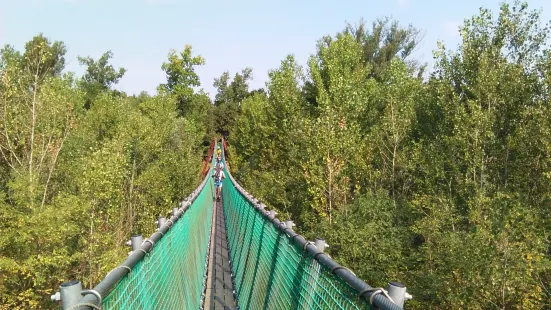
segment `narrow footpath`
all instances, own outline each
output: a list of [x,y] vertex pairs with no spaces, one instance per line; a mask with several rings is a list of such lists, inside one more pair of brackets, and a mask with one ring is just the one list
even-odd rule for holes
[[214,204],[213,211],[215,215],[213,221],[213,228],[211,232],[211,239],[209,259],[206,294],[204,310],[213,309],[217,310],[236,309],[235,300],[233,294],[233,285],[231,279],[231,269],[229,263],[229,256],[226,235],[226,229],[222,199]]

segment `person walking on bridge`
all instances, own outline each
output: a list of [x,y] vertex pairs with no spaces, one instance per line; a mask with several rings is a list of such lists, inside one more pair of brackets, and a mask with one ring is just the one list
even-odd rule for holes
[[221,157],[221,151],[222,153],[221,148],[219,145],[217,148],[216,155],[217,153],[217,157]]
[[225,179],[225,174],[223,170],[223,162],[222,164],[221,162],[219,167],[218,164],[212,177],[214,178],[215,183],[216,195],[215,193],[216,201],[219,201],[222,188],[222,180]]
[[217,163],[216,161],[215,170],[217,174],[218,170],[222,170],[224,169],[224,165],[221,161],[221,158],[217,158]]

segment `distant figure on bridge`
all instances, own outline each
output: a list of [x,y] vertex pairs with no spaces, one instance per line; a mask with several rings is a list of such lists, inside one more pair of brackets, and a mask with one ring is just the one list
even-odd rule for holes
[[224,169],[224,165],[221,161],[221,158],[219,157],[218,156],[217,161],[215,167],[215,173],[218,173],[219,170],[223,170]]
[[222,153],[221,149],[221,148],[222,147],[218,146],[217,151],[217,157],[221,157],[221,151]]
[[215,198],[216,196],[216,201],[219,201],[222,188],[222,180],[225,179],[225,174],[223,170],[223,163],[219,162],[221,163],[217,163],[217,167],[215,170],[215,172],[212,177],[214,178],[216,191]]

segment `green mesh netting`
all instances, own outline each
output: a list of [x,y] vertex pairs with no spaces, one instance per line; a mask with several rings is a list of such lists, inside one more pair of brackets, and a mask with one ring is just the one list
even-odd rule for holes
[[131,272],[122,278],[111,292],[103,300],[101,309],[199,309],[201,302],[201,297],[205,267],[205,261],[211,227],[213,206],[213,181],[210,177],[202,190],[184,214],[175,224],[155,245],[152,251],[147,255],[133,268]]
[[254,208],[252,203],[237,190],[228,177],[223,184],[223,194],[230,253],[235,280],[235,288],[240,309],[370,309],[369,303],[363,299],[359,299],[357,291],[332,273],[330,269],[319,263],[308,254],[285,234],[278,229],[258,210]]
[[[228,240],[237,297],[240,309],[370,309],[369,304],[363,299],[359,299],[355,290],[305,252],[284,233],[279,230],[236,189],[230,178],[225,178],[223,193]],[[196,309],[200,307],[206,256],[212,220],[214,181],[210,178],[196,199],[182,217],[155,245],[154,250],[138,263],[129,274],[123,277],[109,294],[103,300],[102,309]],[[226,176],[230,175],[225,167]]]

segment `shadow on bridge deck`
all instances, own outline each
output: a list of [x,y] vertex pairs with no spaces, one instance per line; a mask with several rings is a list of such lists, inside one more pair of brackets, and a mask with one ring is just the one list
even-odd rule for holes
[[233,294],[233,286],[231,278],[231,268],[229,264],[229,259],[228,246],[226,236],[226,228],[222,201],[218,201],[214,206],[214,217],[212,225],[214,229],[211,232],[211,241],[209,258],[208,273],[205,302],[204,307],[205,310],[212,309],[236,309],[235,300]]

